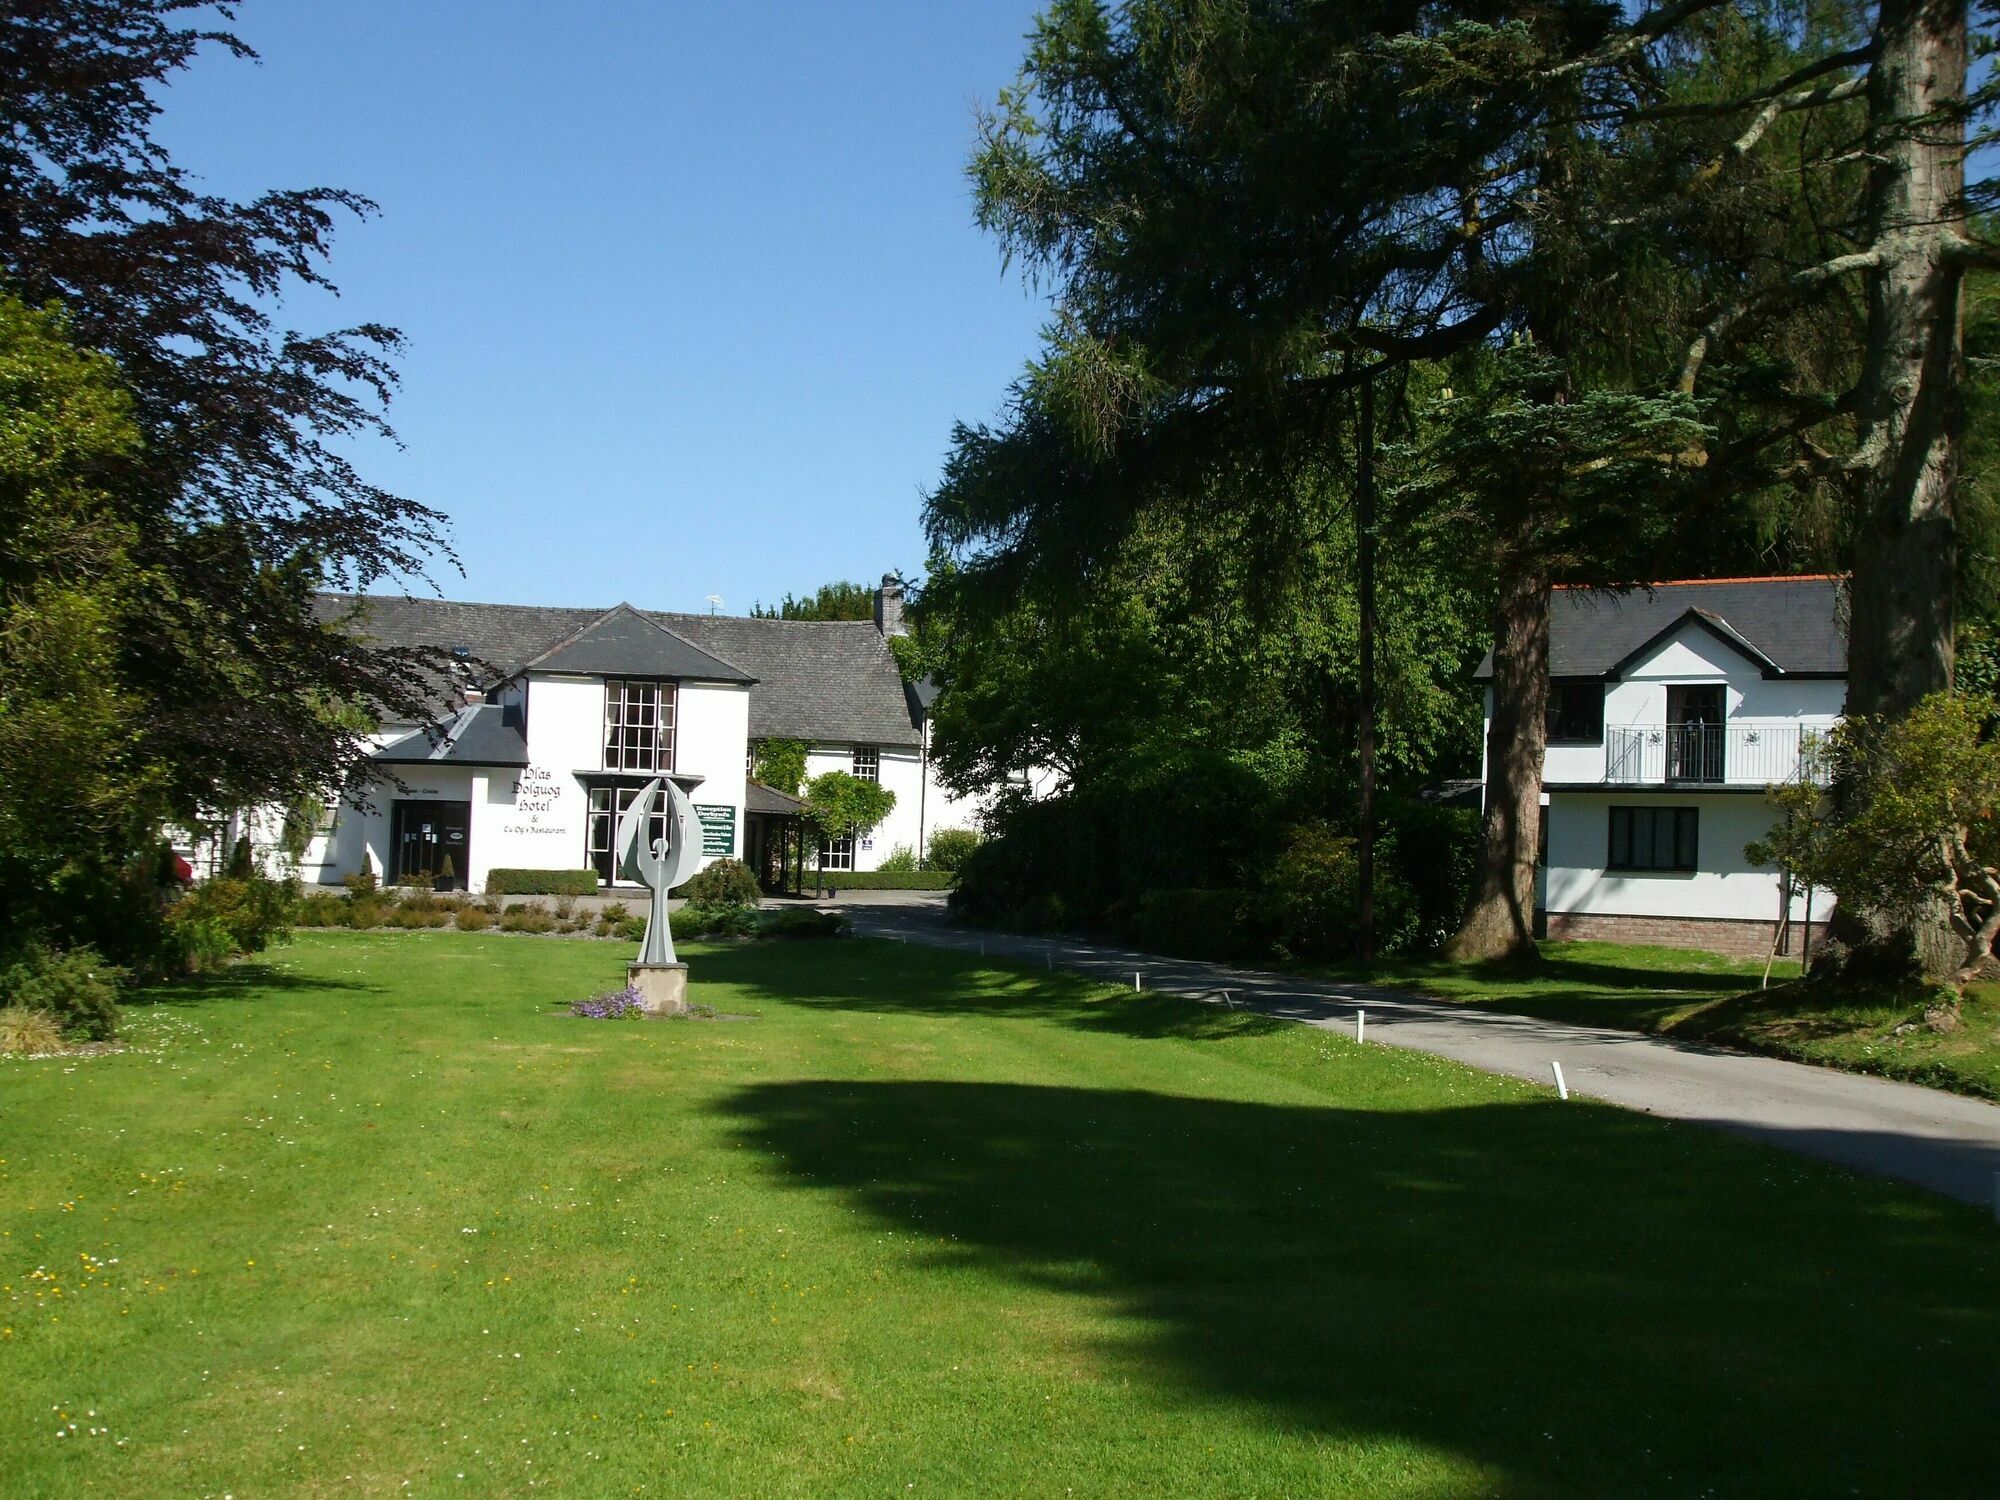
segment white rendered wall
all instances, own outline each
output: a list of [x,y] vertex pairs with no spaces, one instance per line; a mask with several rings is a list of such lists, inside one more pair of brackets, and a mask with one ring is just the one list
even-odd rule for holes
[[703,777],[701,784],[689,793],[691,802],[706,806],[727,806],[733,810],[733,845],[728,855],[705,856],[704,865],[722,857],[741,858],[743,850],[749,701],[752,689],[745,684],[683,683],[679,691],[675,772]]
[[[1545,901],[1548,912],[1772,921],[1777,914],[1779,882],[1774,869],[1754,869],[1743,856],[1744,845],[1768,833],[1774,812],[1762,796],[1751,794],[1667,794],[1636,790],[1629,792],[1552,792],[1544,812],[1548,834]],[[1699,809],[1697,871],[1691,873],[1606,871],[1611,806],[1692,806]],[[1796,920],[1805,918],[1805,899],[1796,895],[1791,909]]]

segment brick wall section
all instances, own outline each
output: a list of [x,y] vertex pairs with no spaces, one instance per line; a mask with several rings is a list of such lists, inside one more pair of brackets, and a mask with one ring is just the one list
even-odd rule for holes
[[[1554,940],[1590,940],[1629,944],[1642,944],[1703,950],[1733,957],[1762,960],[1770,951],[1774,924],[1770,921],[1562,913],[1547,913],[1547,936]],[[1780,951],[1797,957],[1805,924],[1794,923],[1786,947]],[[1812,925],[1812,946],[1816,952],[1826,935],[1825,924],[1815,921]]]

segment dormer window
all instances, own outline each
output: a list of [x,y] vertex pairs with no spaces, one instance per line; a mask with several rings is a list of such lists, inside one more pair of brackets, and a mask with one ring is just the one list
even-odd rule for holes
[[1571,680],[1555,679],[1550,681],[1546,715],[1546,739],[1549,744],[1598,744],[1603,738],[1604,683],[1593,678]]
[[676,684],[670,681],[614,678],[606,679],[604,768],[608,770],[651,773],[672,771],[675,763]]

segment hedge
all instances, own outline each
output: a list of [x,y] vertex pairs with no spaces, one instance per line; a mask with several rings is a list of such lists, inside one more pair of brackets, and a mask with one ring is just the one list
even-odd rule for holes
[[[948,871],[891,871],[857,872],[829,871],[820,875],[821,884],[834,891],[847,890],[946,890],[952,886],[955,876]],[[812,884],[812,875],[808,872],[806,883]]]
[[488,875],[485,886],[485,893],[499,895],[595,895],[601,890],[596,870],[495,868]]

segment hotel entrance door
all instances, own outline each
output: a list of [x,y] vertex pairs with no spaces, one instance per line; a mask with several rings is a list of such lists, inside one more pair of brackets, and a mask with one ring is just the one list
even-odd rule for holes
[[468,875],[470,802],[459,802],[398,800],[394,806],[394,884],[424,883],[451,890],[465,890]]

